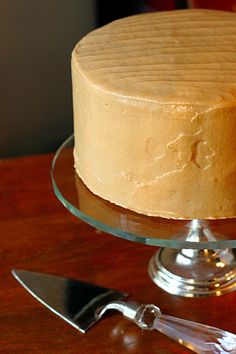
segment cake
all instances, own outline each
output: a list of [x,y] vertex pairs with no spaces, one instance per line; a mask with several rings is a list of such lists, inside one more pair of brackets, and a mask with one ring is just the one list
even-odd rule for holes
[[140,14],[115,21],[88,34],[75,46],[72,55],[72,73],[75,145],[74,150],[74,159],[76,172],[88,188],[93,193],[115,204],[142,214],[177,219],[208,219],[229,218],[236,217],[236,15],[229,12],[209,10],[180,10],[165,12]]

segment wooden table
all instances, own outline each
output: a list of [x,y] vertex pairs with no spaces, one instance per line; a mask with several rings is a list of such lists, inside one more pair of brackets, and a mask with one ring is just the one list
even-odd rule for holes
[[172,296],[157,288],[151,281],[147,273],[147,265],[150,258],[155,251],[154,247],[142,245],[119,239],[96,230],[71,215],[54,196],[49,173],[52,155],[44,155],[0,161],[0,265],[0,352],[15,354],[40,353],[123,354],[127,353],[144,354],[192,353],[190,351],[159,333],[142,331],[118,314],[104,319],[84,335],[79,332],[45,308],[26,292],[11,275],[11,269],[26,269],[80,279],[112,288],[119,289],[132,294],[131,298],[141,302],[158,304],[163,312],[176,316],[223,328],[232,332],[236,332],[236,292],[213,298],[190,299]]

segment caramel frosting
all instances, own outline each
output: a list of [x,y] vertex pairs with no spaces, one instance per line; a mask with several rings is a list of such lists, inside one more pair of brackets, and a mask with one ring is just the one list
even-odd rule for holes
[[92,192],[116,204],[143,214],[169,218],[186,219],[198,218],[205,219],[236,217],[236,54],[236,15],[232,13],[208,10],[184,10],[169,12],[151,13],[133,16],[113,22],[88,34],[76,46],[72,55],[72,68],[75,146],[74,153],[76,171],[83,181]]

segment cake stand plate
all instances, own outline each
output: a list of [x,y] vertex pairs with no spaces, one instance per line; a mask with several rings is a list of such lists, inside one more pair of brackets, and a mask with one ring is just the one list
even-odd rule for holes
[[75,172],[73,155],[74,139],[72,135],[63,143],[54,156],[51,172],[52,181],[55,194],[65,207],[75,216],[96,228],[118,237],[148,245],[161,247],[149,262],[148,271],[153,281],[160,287],[169,293],[189,297],[214,295],[218,296],[236,289],[236,253],[234,249],[236,245],[236,219],[206,220],[176,220],[145,216],[115,205],[93,194],[84,184]]

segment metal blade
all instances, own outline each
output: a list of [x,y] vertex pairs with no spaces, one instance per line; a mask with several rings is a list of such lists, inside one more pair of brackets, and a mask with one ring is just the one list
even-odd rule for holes
[[22,270],[13,270],[12,273],[16,279],[26,290],[40,302],[53,312],[62,318],[83,333],[97,321],[95,317],[95,310],[98,308],[116,300],[121,300],[128,296],[128,294],[120,292],[84,282],[41,273]]

